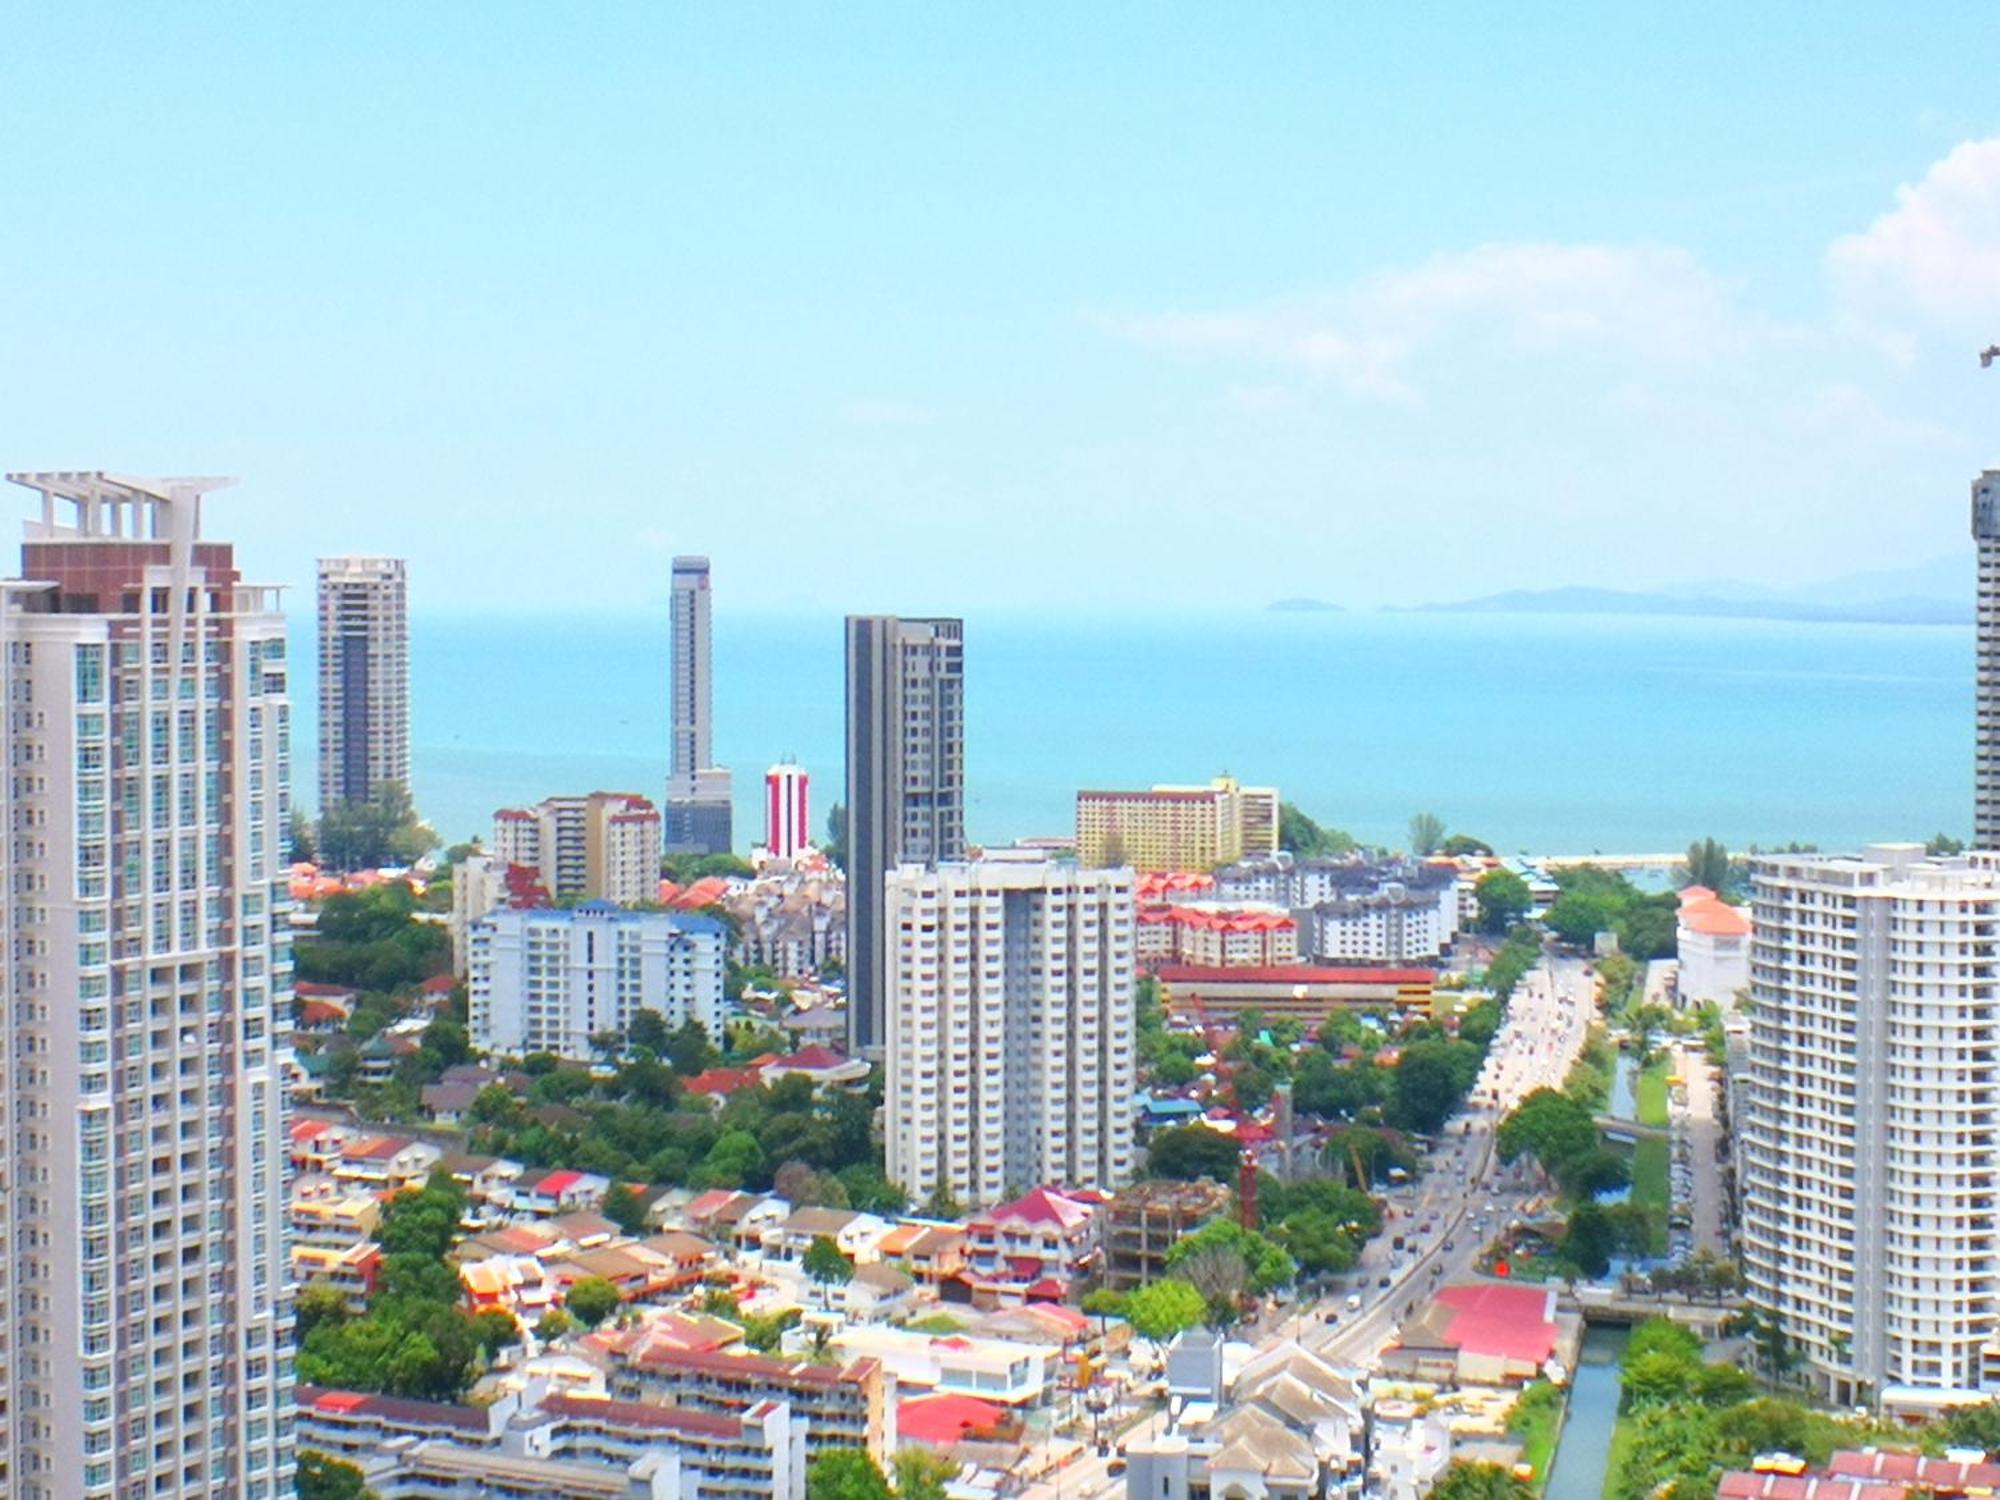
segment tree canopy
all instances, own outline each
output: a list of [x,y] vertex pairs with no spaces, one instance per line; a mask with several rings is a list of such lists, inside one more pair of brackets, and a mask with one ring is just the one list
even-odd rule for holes
[[323,810],[317,832],[317,850],[325,864],[342,872],[388,866],[408,866],[440,845],[436,832],[419,819],[405,784],[389,781],[371,801],[340,801]]
[[1191,1282],[1169,1276],[1134,1290],[1125,1300],[1124,1315],[1138,1334],[1156,1342],[1165,1342],[1186,1329],[1200,1324],[1207,1315],[1208,1306],[1201,1292]]
[[1157,1130],[1152,1136],[1148,1148],[1148,1168],[1150,1176],[1190,1181],[1205,1177],[1222,1182],[1234,1180],[1239,1158],[1239,1147],[1234,1139],[1205,1125],[1197,1123]]
[[1294,804],[1282,803],[1280,809],[1278,839],[1280,848],[1303,858],[1318,857],[1337,857],[1352,853],[1357,846],[1352,836],[1340,829],[1321,826]]
[[1478,925],[1482,932],[1495,935],[1505,933],[1526,916],[1532,905],[1532,894],[1526,880],[1516,872],[1503,868],[1495,868],[1481,875],[1473,887],[1478,909]]

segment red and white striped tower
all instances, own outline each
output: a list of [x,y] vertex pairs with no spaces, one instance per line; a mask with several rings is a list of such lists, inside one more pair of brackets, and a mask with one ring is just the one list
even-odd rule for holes
[[810,845],[808,775],[802,766],[788,761],[770,767],[766,774],[766,849],[773,858],[793,859]]

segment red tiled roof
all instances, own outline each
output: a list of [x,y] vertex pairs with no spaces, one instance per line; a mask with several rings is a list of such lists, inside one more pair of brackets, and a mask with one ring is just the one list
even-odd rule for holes
[[967,1396],[946,1394],[919,1397],[899,1402],[897,1406],[897,1431],[901,1436],[940,1446],[948,1446],[964,1439],[968,1433],[991,1430],[1006,1416],[1004,1408]]
[[1554,1353],[1557,1342],[1557,1329],[1549,1310],[1554,1295],[1541,1286],[1482,1284],[1447,1285],[1434,1295],[1437,1301],[1455,1310],[1443,1336],[1462,1351],[1540,1365]]
[[560,1169],[551,1172],[534,1185],[532,1191],[536,1196],[556,1198],[583,1180],[585,1173],[570,1169]]
[[1741,909],[1724,902],[1705,887],[1693,886],[1681,892],[1678,919],[1680,924],[1694,932],[1711,936],[1748,936],[1752,929],[1751,923]]
[[351,1142],[343,1148],[343,1156],[346,1160],[355,1161],[389,1160],[414,1143],[409,1138],[387,1137],[371,1137],[355,1142]]
[[1872,1482],[1853,1477],[1818,1474],[1793,1475],[1771,1472],[1732,1471],[1721,1476],[1717,1491],[1718,1500],[1904,1500],[1910,1493],[1908,1487],[1899,1484]]
[[1092,1211],[1089,1204],[1046,1187],[1037,1187],[1013,1202],[998,1206],[979,1215],[971,1221],[971,1225],[992,1227],[1012,1218],[1032,1223],[1052,1223],[1067,1229],[1088,1220]]
[[1416,968],[1323,967],[1304,965],[1268,965],[1233,967],[1165,965],[1157,971],[1160,980],[1167,983],[1244,982],[1287,984],[1361,984],[1428,985],[1436,982],[1435,970]]
[[828,1071],[846,1066],[849,1059],[822,1044],[807,1045],[789,1056],[778,1058],[768,1066],[781,1070],[814,1071]]
[[700,1433],[721,1436],[734,1436],[741,1433],[743,1424],[739,1419],[714,1413],[694,1411],[665,1404],[621,1401],[562,1393],[550,1393],[542,1398],[541,1410],[557,1415],[629,1427]]
[[685,1082],[683,1092],[705,1096],[730,1094],[740,1089],[756,1085],[761,1081],[755,1070],[741,1070],[717,1067],[706,1070]]
[[2000,1489],[2000,1463],[1986,1462],[1968,1463],[1910,1452],[1878,1449],[1836,1451],[1826,1467],[1832,1474],[1910,1483],[1937,1490]]
[[421,987],[422,992],[430,994],[447,994],[454,988],[456,981],[452,974],[441,974],[425,981]]

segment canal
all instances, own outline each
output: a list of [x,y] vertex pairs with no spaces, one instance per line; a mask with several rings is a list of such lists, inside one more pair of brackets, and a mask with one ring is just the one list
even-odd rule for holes
[[1579,1364],[1572,1381],[1565,1420],[1544,1493],[1545,1500],[1600,1500],[1607,1476],[1611,1442],[1618,1412],[1620,1389],[1619,1363],[1629,1332],[1620,1327],[1595,1327],[1585,1330]]

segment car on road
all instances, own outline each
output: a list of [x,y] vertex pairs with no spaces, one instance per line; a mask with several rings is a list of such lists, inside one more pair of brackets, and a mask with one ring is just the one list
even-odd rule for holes
[[1359,1292],[1347,1296],[1343,1305],[1345,1310],[1349,1312],[1357,1311],[1361,1308],[1363,1300]]
[[1383,1275],[1378,1280],[1377,1284],[1378,1288],[1386,1289],[1392,1284],[1392,1278],[1388,1275]]

